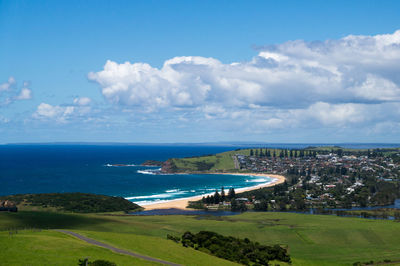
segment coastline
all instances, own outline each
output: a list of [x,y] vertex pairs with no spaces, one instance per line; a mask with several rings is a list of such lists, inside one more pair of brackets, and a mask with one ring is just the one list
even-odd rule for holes
[[[187,209],[186,207],[190,201],[194,201],[199,200],[208,195],[212,195],[215,193],[205,194],[191,197],[172,200],[165,202],[159,203],[155,203],[147,205],[142,206],[145,210],[164,209],[176,208],[177,209]],[[254,173],[212,173],[215,174],[238,175],[251,176],[256,176],[272,178],[270,182],[259,184],[254,186],[236,189],[235,190],[236,193],[239,193],[253,190],[266,187],[270,187],[279,184],[283,183],[285,181],[285,177],[281,175],[272,174]]]

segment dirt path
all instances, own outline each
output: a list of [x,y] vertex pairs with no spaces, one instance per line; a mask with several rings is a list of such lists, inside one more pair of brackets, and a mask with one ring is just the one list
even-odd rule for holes
[[74,232],[65,230],[54,230],[56,231],[74,236],[75,237],[90,244],[91,244],[105,248],[115,252],[118,253],[138,258],[153,262],[161,263],[162,264],[175,266],[179,266],[179,264],[177,264],[162,260],[143,255],[128,251],[114,247],[109,245],[90,238],[84,236]]
[[240,169],[239,163],[236,156],[234,155],[232,155],[232,157],[234,161],[235,169]]

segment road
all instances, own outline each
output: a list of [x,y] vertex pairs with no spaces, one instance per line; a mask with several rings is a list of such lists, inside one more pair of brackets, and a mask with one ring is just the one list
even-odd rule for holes
[[170,262],[158,259],[143,255],[128,251],[114,247],[109,245],[90,238],[84,236],[74,232],[65,230],[54,230],[56,231],[74,236],[75,237],[90,244],[91,244],[105,248],[115,252],[118,253],[138,258],[153,262],[156,262],[161,264],[175,266],[179,266],[179,264],[177,264]]
[[237,159],[236,155],[232,155],[232,157],[234,161],[235,169],[240,169],[239,163]]

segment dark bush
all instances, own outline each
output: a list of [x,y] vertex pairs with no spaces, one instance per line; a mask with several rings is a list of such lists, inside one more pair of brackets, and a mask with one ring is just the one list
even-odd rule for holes
[[278,245],[270,246],[262,245],[247,238],[241,239],[229,236],[224,236],[214,232],[206,231],[202,231],[196,234],[192,234],[191,232],[185,232],[182,237],[181,240],[182,245],[186,247],[191,247],[224,259],[236,262],[246,265],[268,265],[268,261],[277,260],[290,263],[291,261],[286,249]]
[[46,193],[44,194],[27,194],[15,195],[0,197],[0,199],[7,199],[17,203],[17,204],[24,202],[32,206],[51,207],[59,208],[64,211],[83,213],[108,212],[122,211],[129,212],[141,207],[121,197],[117,197],[102,195],[83,193]]

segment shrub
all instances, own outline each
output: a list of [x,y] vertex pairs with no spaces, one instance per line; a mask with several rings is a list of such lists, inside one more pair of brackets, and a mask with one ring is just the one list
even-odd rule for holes
[[[290,263],[291,261],[286,249],[278,245],[270,246],[262,245],[247,238],[241,239],[230,236],[224,236],[214,232],[206,231],[202,231],[196,234],[192,234],[191,232],[185,232],[182,237],[181,240],[182,245],[186,247],[191,247],[203,252],[208,253],[221,258],[247,265],[268,265],[268,261],[273,260],[277,260]],[[167,236],[167,238],[172,240],[172,236]]]

